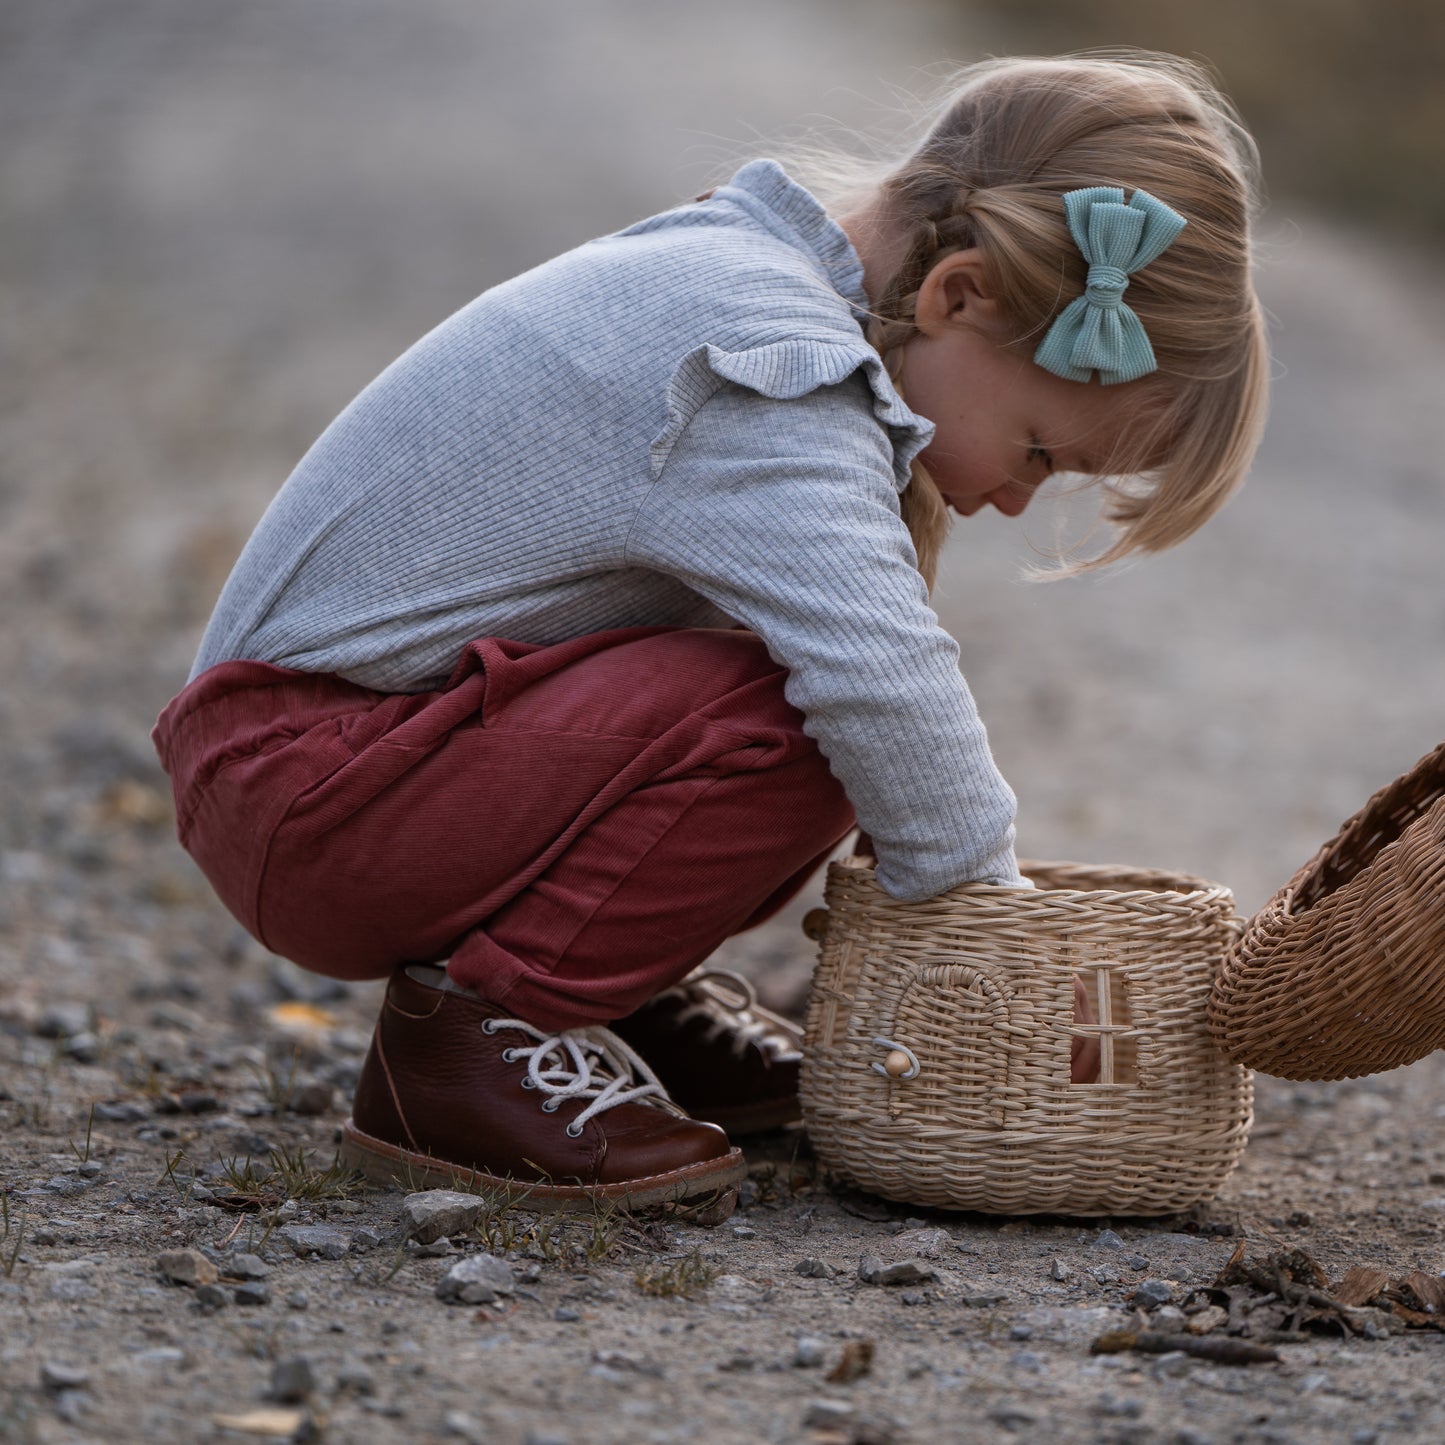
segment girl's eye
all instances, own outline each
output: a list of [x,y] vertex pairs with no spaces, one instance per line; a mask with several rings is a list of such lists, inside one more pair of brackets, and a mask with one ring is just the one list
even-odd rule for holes
[[1028,448],[1027,459],[1030,463],[1041,464],[1045,467],[1046,474],[1051,475],[1055,469],[1055,462],[1052,454],[1035,439]]

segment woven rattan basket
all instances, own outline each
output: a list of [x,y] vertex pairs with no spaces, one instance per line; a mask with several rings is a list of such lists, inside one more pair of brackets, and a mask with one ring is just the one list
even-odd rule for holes
[[[802,1089],[805,1120],[818,1157],[831,1172],[874,1194],[923,1205],[999,1213],[1150,1214],[1177,1212],[1215,1194],[1240,1158],[1251,1120],[1251,1076],[1214,1047],[1205,1021],[1209,989],[1239,926],[1228,889],[1171,874],[1058,864],[1025,864],[1036,891],[968,883],[924,904],[895,901],[878,886],[870,859],[851,858],[829,867],[825,911],[809,928],[822,944],[808,1011]],[[1079,1032],[1100,1037],[1099,1083],[1070,1083],[1070,1042]],[[1099,1021],[1091,1027],[1074,1023],[1074,978],[1082,976]]]
[[1216,1039],[1236,1059],[1267,1073],[1293,1079],[1340,1079],[1403,1066],[1445,1045],[1445,747],[1444,743],[1399,778],[1375,794],[1249,923],[1221,974],[1209,1006]]

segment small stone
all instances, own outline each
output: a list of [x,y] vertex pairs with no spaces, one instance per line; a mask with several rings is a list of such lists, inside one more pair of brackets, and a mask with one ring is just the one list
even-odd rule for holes
[[1149,1368],[1151,1374],[1155,1379],[1181,1378],[1189,1374],[1191,1365],[1190,1357],[1182,1351],[1170,1351],[1156,1357]]
[[453,1265],[436,1287],[437,1297],[448,1303],[473,1304],[492,1303],[501,1295],[511,1294],[515,1287],[513,1271],[507,1261],[488,1253],[482,1253],[465,1258]]
[[294,1089],[286,1103],[288,1111],[299,1116],[316,1117],[330,1112],[334,1104],[334,1089],[330,1084],[317,1080],[311,1080]]
[[186,1286],[193,1286],[216,1283],[220,1275],[215,1265],[198,1251],[191,1249],[179,1249],[165,1252],[158,1256],[156,1263],[162,1274],[171,1283]]
[[1009,1333],[1010,1339],[1016,1341],[1027,1341],[1032,1339],[1034,1335],[1034,1327],[1024,1324],[1011,1326]]
[[[454,1410],[446,1413],[443,1419],[443,1433],[449,1436],[454,1436],[467,1442],[471,1445],[482,1445],[487,1437],[481,1422],[463,1412]],[[528,1441],[533,1438],[529,1434]]]
[[89,1384],[89,1374],[85,1369],[57,1361],[43,1361],[40,1367],[40,1384],[46,1392],[55,1393],[66,1390],[81,1390]]
[[225,1276],[232,1279],[255,1281],[266,1278],[270,1272],[270,1266],[257,1254],[246,1252],[236,1252],[226,1258],[224,1269]]
[[757,1230],[747,1225],[738,1225],[733,1227],[731,1232],[734,1238],[742,1240],[749,1240],[757,1237]]
[[457,1191],[435,1190],[407,1195],[402,1206],[402,1221],[407,1237],[421,1244],[431,1243],[441,1238],[464,1233],[471,1229],[484,1212],[485,1201],[475,1195]]
[[452,1242],[448,1237],[443,1236],[424,1243],[411,1242],[409,1247],[415,1256],[422,1258],[437,1258],[444,1257],[452,1252]]
[[284,1357],[276,1361],[272,1370],[270,1388],[270,1397],[279,1403],[286,1404],[302,1403],[316,1388],[317,1383],[314,1369],[309,1358],[301,1353]]
[[937,1278],[934,1270],[919,1260],[904,1260],[885,1265],[875,1256],[866,1255],[859,1261],[858,1278],[866,1284],[882,1286],[901,1286],[928,1282]]
[[95,1121],[113,1123],[137,1123],[149,1117],[150,1110],[140,1103],[130,1100],[113,1100],[97,1102],[94,1107]]
[[286,1301],[288,1307],[296,1311],[306,1311],[309,1305],[309,1299],[305,1291],[297,1290],[289,1294]]
[[369,1396],[375,1393],[375,1380],[372,1371],[364,1364],[357,1360],[346,1360],[340,1367],[337,1377],[337,1391],[348,1391],[355,1394]]
[[822,1430],[837,1429],[848,1424],[855,1414],[855,1407],[847,1401],[826,1398],[819,1398],[809,1402],[803,1418],[804,1428]]
[[901,1303],[906,1306],[918,1306],[928,1303],[930,1296],[927,1291],[914,1289],[905,1289],[901,1296]]
[[1128,1256],[1127,1261],[1130,1268],[1136,1270],[1141,1271],[1149,1268],[1149,1260],[1142,1255],[1135,1254]]
[[1139,1400],[1129,1397],[1119,1397],[1105,1393],[1098,1401],[1095,1408],[1102,1415],[1113,1418],[1136,1419],[1143,1415],[1143,1405]]
[[65,1039],[63,1047],[68,1056],[81,1063],[93,1063],[99,1058],[101,1050],[100,1040],[96,1034],[87,1030],[73,1035]]
[[1204,1432],[1189,1426],[1183,1426],[1172,1437],[1171,1445],[1213,1445],[1212,1437]]
[[578,1322],[581,1317],[578,1311],[565,1306],[559,1306],[555,1309],[553,1317],[555,1321],[568,1323]]
[[1147,1309],[1156,1309],[1161,1306],[1172,1303],[1174,1298],[1174,1289],[1168,1282],[1156,1279],[1146,1279],[1138,1285],[1131,1296],[1131,1303]]
[[53,1039],[69,1038],[88,1032],[90,1028],[90,1010],[88,1005],[82,1004],[56,1003],[46,1007],[35,1024],[34,1031],[39,1037]]
[[330,1260],[339,1260],[346,1255],[350,1242],[348,1236],[335,1228],[325,1225],[287,1225],[279,1231],[281,1237],[298,1257],[313,1255]]
[[818,1257],[805,1257],[797,1262],[794,1267],[795,1273],[801,1276],[812,1278],[832,1278],[837,1274],[837,1270]]
[[923,1228],[904,1231],[895,1237],[894,1245],[900,1251],[922,1259],[937,1259],[950,1249],[953,1242],[947,1231],[941,1228]]
[[237,1285],[232,1293],[237,1306],[263,1306],[271,1303],[272,1293],[270,1286],[262,1282],[248,1281]]
[[1018,1404],[1002,1404],[989,1410],[987,1416],[991,1422],[1011,1431],[1020,1431],[1035,1424],[1037,1417],[1034,1412]]
[[61,1236],[57,1230],[48,1226],[42,1226],[35,1229],[30,1236],[32,1243],[43,1246],[53,1246],[60,1242]]
[[1066,1262],[1056,1256],[1051,1262],[1050,1271],[1051,1276],[1055,1281],[1067,1282],[1075,1279],[1075,1272]]
[[1176,1333],[1184,1331],[1187,1327],[1187,1316],[1178,1307],[1171,1305],[1164,1305],[1155,1312],[1153,1324],[1153,1328],[1164,1333]]
[[195,1298],[198,1305],[208,1309],[220,1309],[229,1306],[232,1301],[232,1293],[218,1283],[197,1285],[195,1292]]
[[1092,1244],[1092,1248],[1105,1249],[1123,1249],[1124,1241],[1121,1236],[1111,1229],[1106,1228],[1100,1232]]
[[990,1308],[1007,1301],[1008,1295],[1002,1291],[971,1288],[966,1290],[961,1297],[961,1303],[967,1308]]
[[365,1253],[370,1252],[381,1246],[384,1241],[383,1235],[377,1230],[363,1226],[354,1232],[351,1239],[351,1250],[355,1253]]
[[816,1368],[822,1365],[825,1359],[826,1347],[824,1340],[814,1336],[802,1335],[796,1339],[793,1365],[799,1368]]

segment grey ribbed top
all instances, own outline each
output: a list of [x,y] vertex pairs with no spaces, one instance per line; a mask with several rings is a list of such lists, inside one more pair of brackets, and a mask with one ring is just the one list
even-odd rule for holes
[[257,526],[222,593],[191,675],[226,659],[249,659],[335,674],[384,691],[419,691],[441,685],[467,641],[489,635],[545,644],[594,631],[634,625],[729,626],[735,620],[754,630],[791,674],[786,687],[878,848],[880,882],[898,898],[923,899],[967,878],[1018,881],[1012,847],[1015,798],[993,764],[984,729],[957,666],[958,649],[931,611],[897,499],[932,425],[906,408],[861,330],[862,267],[844,232],[772,161],[754,161],[705,202],[684,206],[582,246],[485,293],[418,342],[359,395],[302,459]]

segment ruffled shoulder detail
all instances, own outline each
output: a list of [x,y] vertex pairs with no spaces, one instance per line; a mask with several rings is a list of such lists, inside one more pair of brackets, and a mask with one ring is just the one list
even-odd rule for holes
[[707,343],[684,355],[670,379],[667,395],[667,424],[650,446],[653,479],[659,477],[676,443],[697,410],[725,384],[736,384],[773,400],[796,400],[822,387],[838,385],[860,369],[864,371],[872,393],[872,415],[888,432],[892,443],[895,487],[901,492],[908,483],[912,461],[933,437],[934,425],[909,409],[897,392],[880,357],[866,343],[853,344],[800,337],[733,352]]

